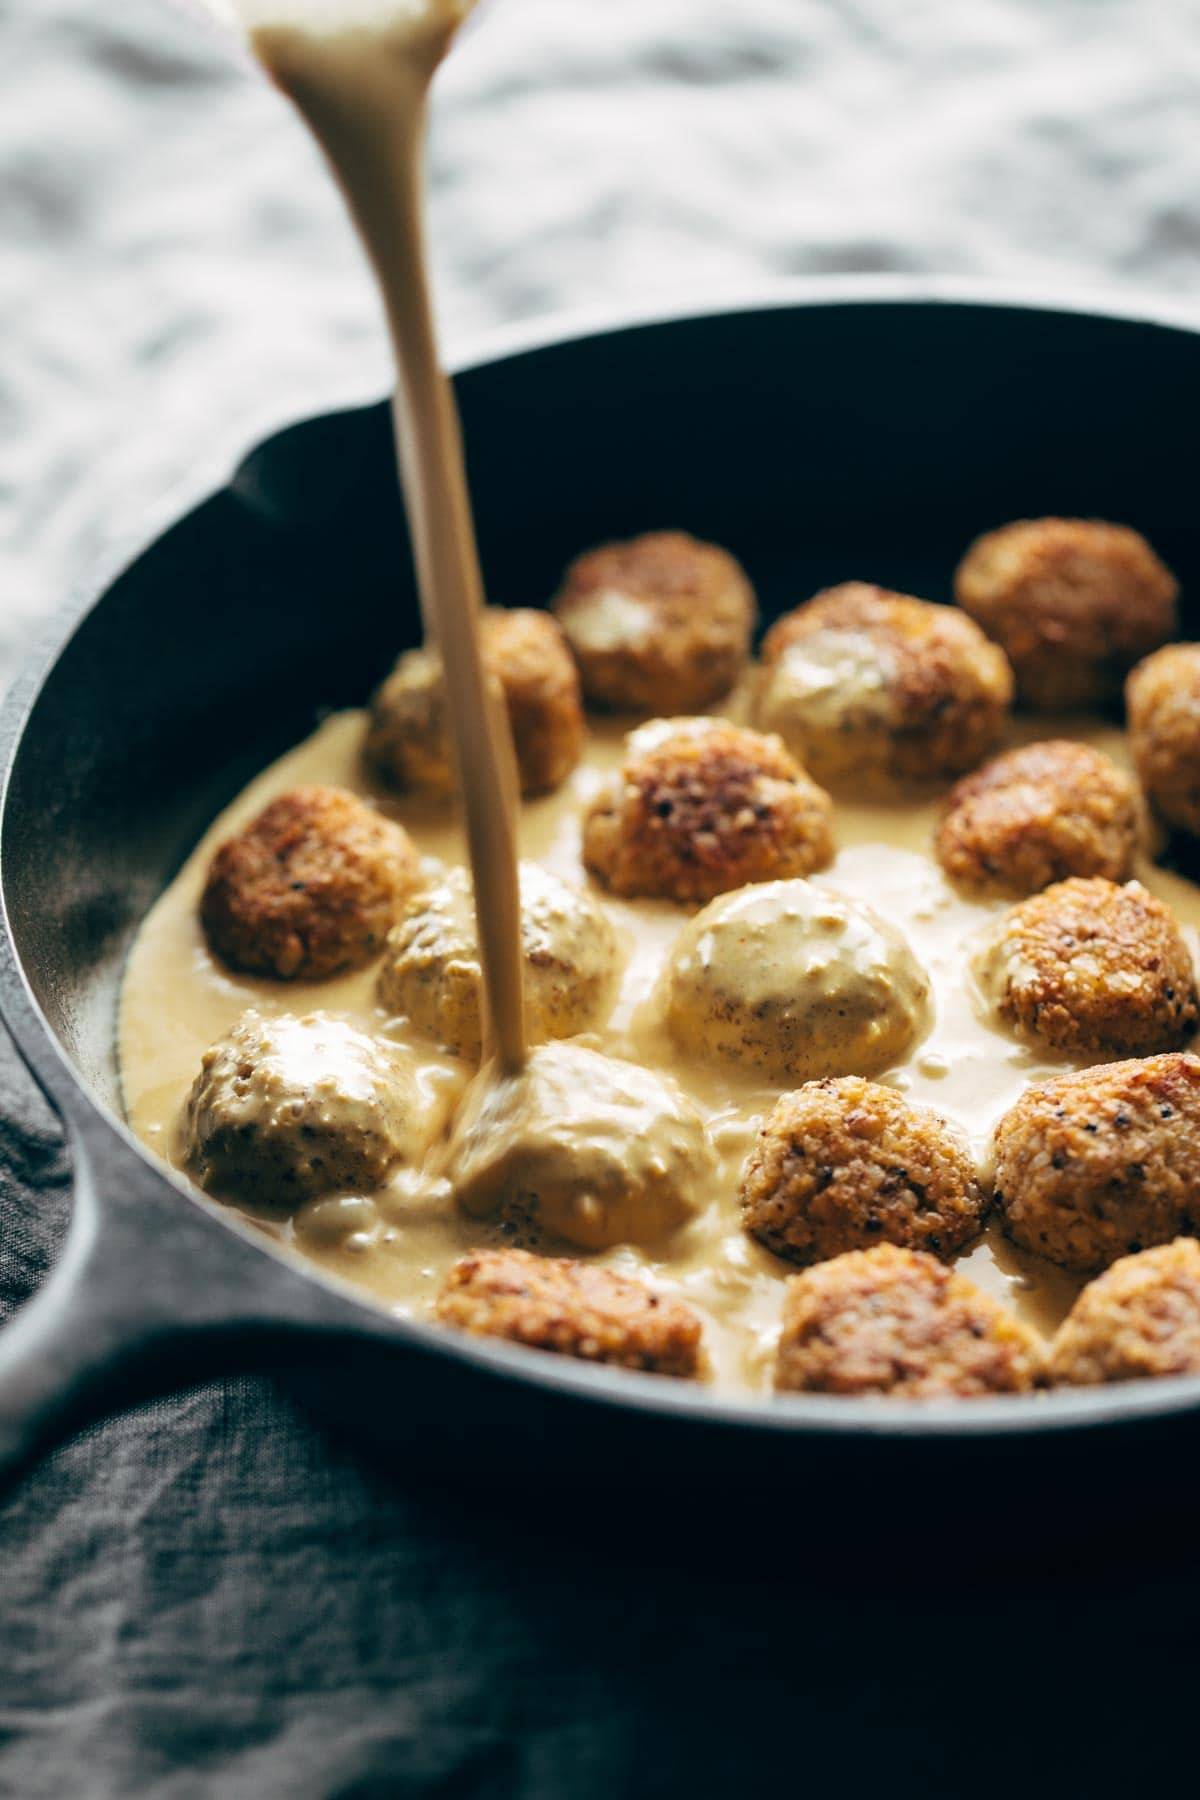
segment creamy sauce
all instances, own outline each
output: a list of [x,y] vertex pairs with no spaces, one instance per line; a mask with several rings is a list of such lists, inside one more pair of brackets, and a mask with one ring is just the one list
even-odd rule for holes
[[[260,775],[213,826],[144,923],[126,970],[120,1024],[120,1053],[128,1118],[139,1138],[178,1169],[185,1168],[181,1127],[187,1095],[204,1051],[250,1005],[267,1014],[330,1011],[414,1049],[422,1080],[449,1102],[461,1092],[474,1068],[430,1046],[376,1000],[378,967],[309,985],[234,975],[212,958],[196,915],[206,867],[215,845],[281,791],[305,781],[332,782],[365,794],[406,825],[425,854],[455,866],[465,860],[462,834],[448,810],[401,801],[374,785],[360,757],[365,715],[346,712],[327,720],[312,738]],[[672,946],[691,915],[668,902],[615,900],[591,888],[616,929],[627,959],[608,1024],[580,1042],[673,1074],[710,1122],[718,1163],[694,1221],[653,1252],[622,1246],[599,1260],[649,1278],[701,1311],[716,1381],[725,1388],[766,1388],[787,1267],[741,1232],[736,1194],[741,1163],[779,1088],[748,1072],[686,1061],[665,1036],[655,989]],[[905,936],[931,980],[933,1023],[905,1061],[881,1077],[916,1102],[933,1106],[963,1128],[985,1167],[992,1125],[1031,1080],[1069,1066],[1021,1044],[984,1018],[968,960],[1004,902],[967,901],[949,887],[929,853],[936,802],[913,800],[878,805],[839,804],[835,814],[838,857],[817,883],[872,905]],[[437,1174],[437,1152],[424,1172],[402,1171],[378,1194],[312,1201],[289,1221],[262,1220],[264,1231],[401,1314],[424,1316],[451,1261],[472,1245],[501,1241],[497,1227],[461,1214]],[[585,763],[559,793],[520,807],[520,852],[577,886],[589,885],[580,860],[580,810],[620,758],[621,727],[593,721]],[[958,1265],[1044,1331],[1055,1327],[1079,1282],[1012,1249],[994,1226]],[[1175,910],[1194,954],[1200,922],[1200,890],[1147,863],[1138,876]],[[1105,729],[1082,733],[1072,729],[1123,761],[1121,734]],[[1057,734],[1055,722],[1041,721],[1037,736]]]
[[474,0],[226,0],[249,31],[252,50],[273,80],[292,100],[328,157],[373,264],[384,303],[397,373],[394,419],[402,483],[408,512],[425,630],[442,657],[448,718],[472,868],[487,1013],[499,1067],[519,1070],[525,1051],[515,816],[518,782],[510,728],[496,688],[485,678],[478,625],[484,599],[455,401],[438,357],[424,229],[423,158],[430,84]]

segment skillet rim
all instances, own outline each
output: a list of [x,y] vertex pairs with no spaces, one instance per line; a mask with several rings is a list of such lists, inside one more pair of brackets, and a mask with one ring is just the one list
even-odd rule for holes
[[[62,1116],[80,1132],[104,1128],[148,1175],[242,1243],[284,1267],[334,1304],[332,1320],[314,1315],[314,1328],[338,1324],[364,1336],[474,1366],[479,1373],[603,1405],[729,1430],[846,1439],[931,1441],[1058,1437],[1200,1411],[1200,1375],[971,1401],[906,1402],[820,1395],[735,1397],[692,1384],[547,1356],[533,1357],[520,1347],[446,1331],[422,1320],[400,1319],[363,1297],[359,1290],[273,1245],[152,1156],[114,1112],[90,1092],[36,1001],[11,931],[4,871],[0,866],[0,1013],[22,1055]],[[652,305],[569,310],[501,326],[473,340],[449,365],[455,376],[520,355],[605,335],[743,313],[875,305],[1003,310],[1127,323],[1195,336],[1200,334],[1200,308],[1180,302],[1113,295],[1099,289],[1046,290],[978,279],[881,275],[812,277],[672,299],[665,296]],[[269,437],[307,425],[332,411],[366,409],[382,403],[377,388],[341,381],[305,396],[312,403],[303,418],[280,421],[277,408],[253,408],[231,429],[222,445],[145,511],[138,526],[116,538],[33,636],[19,671],[0,702],[0,843],[8,823],[13,769],[45,684],[79,628],[127,571],[169,530],[225,486],[242,461]]]

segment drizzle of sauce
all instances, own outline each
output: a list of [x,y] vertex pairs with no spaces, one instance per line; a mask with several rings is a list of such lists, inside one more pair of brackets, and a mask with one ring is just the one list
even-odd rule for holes
[[[418,1079],[450,1108],[474,1070],[388,1014],[377,995],[378,966],[319,983],[278,983],[230,973],[210,954],[196,916],[205,870],[215,845],[283,790],[307,781],[339,783],[367,796],[406,824],[424,853],[454,867],[464,862],[463,836],[445,807],[398,800],[374,784],[361,756],[365,717],[349,712],[332,717],[308,740],[259,776],[212,827],[145,921],[129,959],[120,1012],[120,1055],[127,1115],[138,1138],[177,1168],[184,1168],[180,1121],[202,1054],[248,1006],[270,1015],[324,1010],[411,1048]],[[719,1386],[733,1390],[766,1389],[787,1266],[741,1232],[737,1196],[740,1165],[782,1085],[751,1069],[690,1061],[667,1036],[656,989],[673,946],[693,914],[668,902],[618,900],[591,889],[628,951],[617,999],[605,1025],[579,1041],[673,1076],[709,1122],[717,1153],[692,1218],[673,1238],[647,1252],[627,1245],[600,1254],[600,1262],[646,1278],[697,1307]],[[947,884],[930,853],[936,801],[840,802],[834,818],[839,854],[817,884],[877,908],[902,933],[931,981],[933,1024],[902,1062],[879,1077],[960,1126],[985,1170],[993,1124],[1029,1082],[1072,1065],[1016,1041],[989,1016],[970,974],[970,957],[1005,902],[966,900]],[[427,1316],[439,1283],[456,1256],[477,1245],[506,1241],[492,1222],[465,1217],[438,1176],[440,1145],[425,1169],[400,1171],[375,1195],[309,1202],[291,1221],[262,1220],[272,1237],[401,1314]],[[588,884],[580,858],[580,811],[622,756],[622,727],[593,719],[585,762],[559,793],[521,806],[520,852],[578,887]],[[1013,1249],[993,1224],[958,1266],[1044,1331],[1053,1329],[1078,1290],[1079,1281]],[[1200,890],[1147,862],[1137,875],[1174,909],[1194,954],[1200,922]],[[1122,735],[1107,728],[1082,729],[1077,719],[1067,729],[1124,761]],[[1036,736],[1059,734],[1057,722],[1040,720]]]
[[402,484],[409,518],[426,636],[439,649],[473,879],[487,1016],[500,1072],[516,1072],[525,1060],[525,1035],[515,817],[518,782],[508,717],[483,668],[478,622],[484,599],[456,405],[438,356],[424,223],[424,144],[431,82],[475,0],[223,0],[223,10],[248,30],[251,49],[272,80],[290,98],[326,154],[370,257],[384,303],[397,374],[394,417]]

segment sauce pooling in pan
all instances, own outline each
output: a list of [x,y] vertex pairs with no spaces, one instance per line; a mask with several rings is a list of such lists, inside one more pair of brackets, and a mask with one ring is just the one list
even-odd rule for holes
[[[185,1166],[181,1127],[187,1096],[204,1052],[250,1006],[269,1017],[321,1010],[401,1045],[430,1101],[449,1114],[475,1068],[392,1015],[379,998],[379,964],[316,983],[285,983],[233,973],[212,955],[198,921],[198,903],[213,848],[275,795],[311,780],[334,783],[362,792],[404,823],[424,854],[456,867],[464,858],[463,834],[441,806],[403,799],[374,784],[361,757],[366,718],[354,712],[330,718],[311,739],[259,776],[215,824],[148,917],[133,949],[124,986],[119,1042],[130,1125],[146,1145],[180,1170]],[[694,1214],[664,1246],[647,1250],[624,1245],[597,1253],[602,1264],[644,1276],[700,1312],[717,1383],[728,1390],[766,1388],[788,1267],[743,1232],[736,1198],[742,1162],[784,1083],[754,1071],[690,1060],[663,1031],[657,988],[673,947],[695,913],[665,901],[616,899],[593,888],[588,898],[609,920],[624,959],[612,1011],[581,1042],[672,1077],[709,1122],[717,1156],[696,1186]],[[961,1126],[985,1167],[993,1124],[1031,1081],[1072,1066],[1016,1041],[981,1009],[969,971],[970,957],[1006,902],[965,899],[949,885],[929,852],[938,807],[926,801],[869,804],[841,801],[835,818],[839,852],[829,868],[812,878],[817,886],[880,910],[907,940],[930,982],[932,1022],[904,1059],[879,1078]],[[438,1173],[440,1145],[424,1169],[400,1169],[377,1193],[308,1200],[290,1218],[262,1215],[264,1231],[401,1314],[425,1317],[449,1266],[470,1247],[510,1241],[496,1223],[463,1216]],[[585,761],[558,793],[521,806],[520,853],[576,888],[588,884],[581,860],[581,812],[620,758],[623,733],[618,725],[592,721]],[[1045,1331],[1058,1324],[1080,1281],[1016,1250],[993,1225],[957,1265]],[[1138,877],[1172,907],[1194,952],[1200,925],[1200,893],[1189,883],[1144,863]],[[1072,729],[1123,761],[1120,733],[1101,727],[1083,733],[1077,720]]]

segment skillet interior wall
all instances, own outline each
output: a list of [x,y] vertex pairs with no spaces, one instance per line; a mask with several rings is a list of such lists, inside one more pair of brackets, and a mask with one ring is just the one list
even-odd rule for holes
[[[947,600],[954,563],[972,534],[1008,518],[1054,510],[1124,519],[1147,531],[1191,592],[1200,581],[1188,423],[1200,372],[1200,336],[1138,323],[988,306],[875,304],[789,308],[641,327],[521,354],[464,374],[459,386],[489,596],[506,604],[544,603],[566,559],[591,541],[673,523],[729,543],[749,566],[768,617],[825,583],[855,575]],[[211,817],[262,764],[305,733],[320,708],[359,702],[399,649],[420,635],[384,407],[313,420],[273,438],[249,456],[230,485],[158,541],[117,582],[71,640],[39,695],[17,754],[0,847],[5,896],[22,964],[53,1029],[101,1100],[116,1106],[113,1024],[120,967],[139,920]]]

